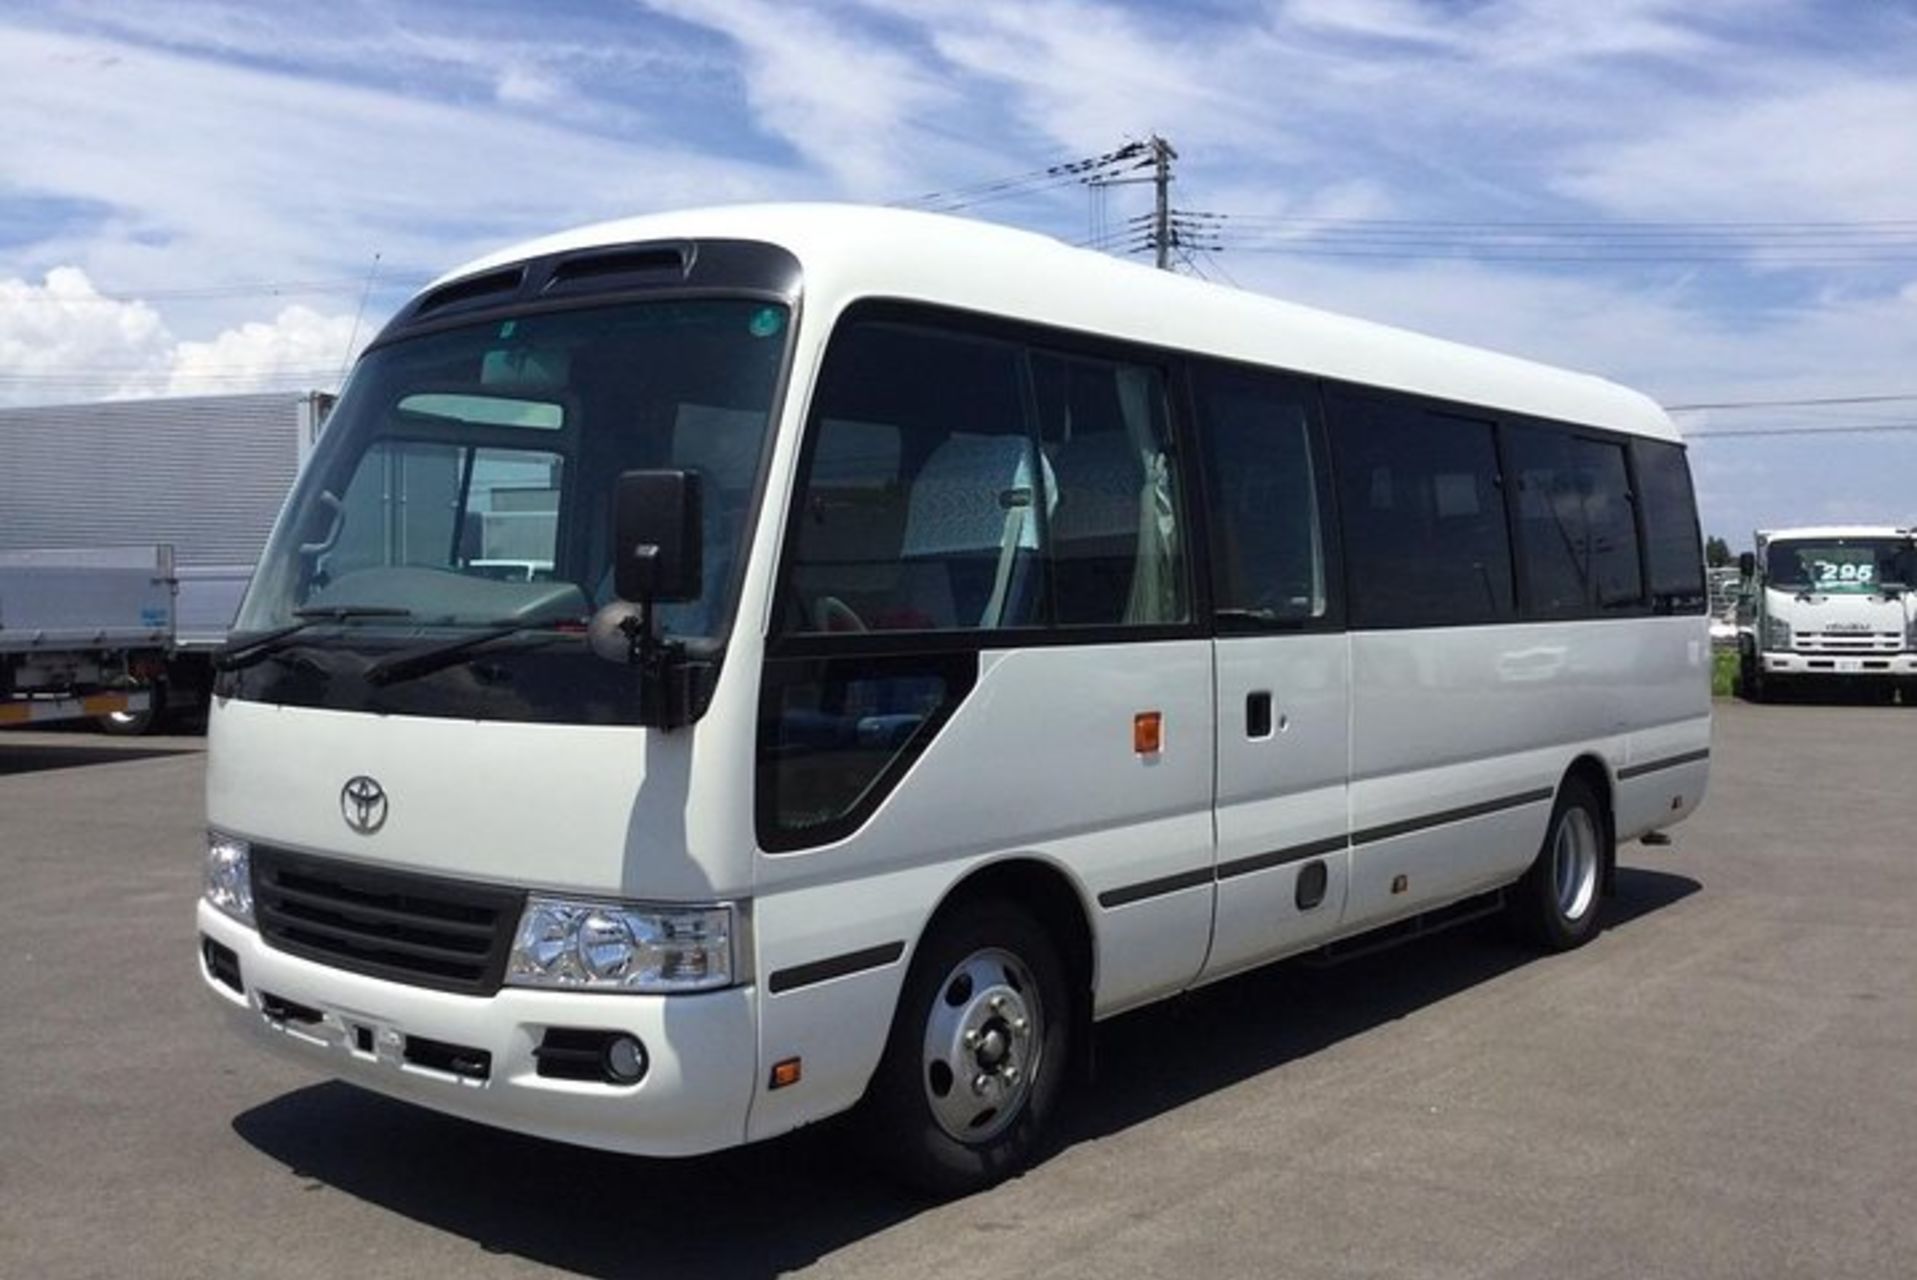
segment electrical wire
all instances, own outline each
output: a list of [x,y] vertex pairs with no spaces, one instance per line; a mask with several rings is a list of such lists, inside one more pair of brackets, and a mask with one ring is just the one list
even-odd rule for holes
[[1917,393],[1825,397],[1801,399],[1781,399],[1703,402],[1665,405],[1666,412],[1723,411],[1784,407],[1803,407],[1889,403],[1917,400]]

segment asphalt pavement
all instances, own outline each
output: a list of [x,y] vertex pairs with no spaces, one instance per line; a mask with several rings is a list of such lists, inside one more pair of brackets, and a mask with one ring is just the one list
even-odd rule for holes
[[1917,1270],[1917,707],[1719,705],[1710,796],[1668,849],[1627,846],[1607,931],[1579,953],[1539,958],[1484,923],[1330,969],[1288,963],[1101,1026],[1097,1080],[1071,1100],[1059,1149],[1026,1176],[957,1203],[928,1206],[868,1177],[840,1125],[692,1162],[641,1161],[522,1138],[392,1103],[268,1058],[223,1031],[199,986],[193,954],[204,762],[199,739],[109,740],[73,734],[0,735],[0,1276],[770,1275],[994,1277],[1269,1276],[1464,1277],[1895,1277]]

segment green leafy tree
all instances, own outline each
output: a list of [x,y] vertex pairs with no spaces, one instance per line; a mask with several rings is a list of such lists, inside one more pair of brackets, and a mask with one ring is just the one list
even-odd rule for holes
[[1705,551],[1707,565],[1714,568],[1730,566],[1734,560],[1726,539],[1716,536],[1709,536],[1706,540]]

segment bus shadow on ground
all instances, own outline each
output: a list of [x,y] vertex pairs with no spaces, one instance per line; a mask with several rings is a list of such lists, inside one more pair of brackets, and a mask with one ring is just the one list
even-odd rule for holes
[[10,743],[0,736],[0,777],[35,772],[132,761],[191,753],[202,749],[197,745],[128,747],[122,745],[23,743]]
[[[596,1277],[667,1272],[768,1277],[795,1269],[920,1213],[927,1203],[865,1175],[860,1149],[847,1125],[830,1121],[769,1143],[686,1161],[646,1160],[545,1142],[440,1115],[338,1083],[323,1083],[286,1094],[234,1118],[236,1134],[314,1188],[328,1186],[497,1252]],[[1106,1136],[1420,1010],[1538,959],[1537,953],[1510,942],[1490,920],[1326,969],[1289,961],[1105,1023],[1097,1034],[1097,1077],[1060,1116],[1062,1146]],[[1623,928],[1698,891],[1697,881],[1671,873],[1629,867],[1618,870],[1618,895],[1609,905],[1606,930]]]

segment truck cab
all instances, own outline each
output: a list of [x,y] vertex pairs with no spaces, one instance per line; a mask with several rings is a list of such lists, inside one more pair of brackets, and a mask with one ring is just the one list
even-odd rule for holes
[[1912,528],[1891,526],[1829,526],[1756,531],[1754,552],[1741,557],[1740,570],[1745,586],[1744,624],[1740,633],[1740,682],[1747,697],[1763,702],[1792,687],[1852,688],[1887,702],[1901,689],[1906,703],[1917,702],[1917,557]]

